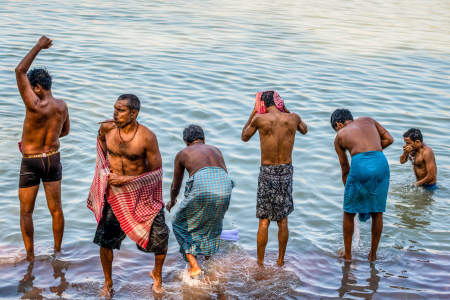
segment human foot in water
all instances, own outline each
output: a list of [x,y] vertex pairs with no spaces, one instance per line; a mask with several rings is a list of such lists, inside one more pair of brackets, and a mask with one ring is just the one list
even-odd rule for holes
[[192,268],[191,268],[189,272],[189,274],[192,279],[196,279],[197,278],[202,274],[202,270],[197,266]]
[[340,257],[344,259],[344,260],[348,262],[352,260],[352,258],[351,254],[347,255],[345,252],[341,254]]
[[162,287],[162,279],[161,275],[157,276],[154,272],[153,269],[150,273],[150,276],[154,281],[152,288],[153,291],[158,294],[163,292],[164,290]]
[[104,285],[101,291],[100,292],[100,296],[102,296],[108,299],[112,298],[113,292],[113,283],[111,282],[107,282],[105,281]]

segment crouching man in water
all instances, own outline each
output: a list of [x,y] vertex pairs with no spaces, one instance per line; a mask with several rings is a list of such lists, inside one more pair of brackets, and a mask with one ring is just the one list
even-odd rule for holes
[[202,273],[195,256],[202,255],[208,257],[218,252],[224,216],[229,206],[233,184],[228,174],[222,154],[218,148],[205,144],[204,132],[200,126],[191,125],[183,130],[183,139],[187,146],[176,155],[174,163],[174,175],[171,187],[171,200],[167,207],[168,212],[177,202],[176,198],[179,193],[183,178],[185,168],[189,174],[185,189],[185,198],[181,204],[172,224],[174,234],[180,246],[180,251],[185,259],[190,263],[190,275],[193,279]]
[[[258,131],[260,136],[261,156],[261,164],[258,185],[256,215],[259,220],[259,224],[257,240],[257,261],[259,266],[263,266],[265,250],[268,240],[268,228],[271,221],[276,221],[278,225],[279,254],[277,264],[283,267],[285,253],[289,234],[288,230],[287,217],[294,209],[292,195],[293,174],[292,157],[292,152],[297,131],[303,134],[307,134],[307,127],[298,114],[288,112],[279,95],[274,91],[268,91],[261,93],[257,93],[256,105],[242,131],[242,140],[246,142]],[[259,109],[263,104],[265,108],[263,110]]]
[[105,296],[111,296],[113,283],[111,278],[112,274],[113,249],[119,249],[122,241],[126,235],[136,243],[139,250],[155,253],[155,265],[150,274],[154,281],[152,290],[158,293],[162,291],[162,268],[167,250],[169,230],[165,222],[162,195],[162,162],[156,136],[151,130],[136,121],[140,108],[140,101],[135,95],[129,94],[120,95],[114,106],[114,122],[106,121],[101,124],[98,137],[96,170],[88,199],[88,207],[94,212],[98,225],[94,240],[96,244],[100,246],[100,257],[105,278],[104,291]]
[[428,190],[433,190],[437,188],[436,179],[437,168],[434,154],[432,149],[424,143],[421,131],[416,128],[411,128],[403,134],[405,144],[403,147],[403,152],[400,158],[400,163],[404,164],[408,159],[411,160],[417,181],[415,183],[416,186],[421,186]]
[[[331,116],[331,126],[337,133],[334,144],[342,170],[342,181],[345,186],[344,201],[343,231],[345,250],[343,258],[351,261],[351,247],[354,228],[354,217],[357,212],[361,221],[365,221],[372,216],[372,231],[371,250],[368,257],[370,261],[375,261],[379,241],[381,236],[383,224],[383,214],[385,210],[389,184],[390,172],[388,163],[382,151],[384,149],[394,142],[390,133],[376,121],[367,117],[361,117],[355,120],[348,109],[336,109]],[[345,150],[350,152],[352,158],[350,168]]]
[[53,97],[51,88],[52,78],[45,69],[33,69],[27,73],[33,61],[40,51],[51,47],[53,41],[43,35],[36,44],[23,59],[15,69],[18,88],[26,108],[26,113],[24,122],[21,142],[23,155],[20,171],[19,191],[20,209],[20,225],[28,261],[34,260],[34,231],[32,215],[34,210],[35,202],[41,180],[42,180],[49,210],[51,214],[54,239],[54,252],[60,252],[64,229],[64,218],[61,203],[61,189],[62,169],[59,150],[60,145],[59,138],[68,135],[70,128],[68,109],[66,103]]

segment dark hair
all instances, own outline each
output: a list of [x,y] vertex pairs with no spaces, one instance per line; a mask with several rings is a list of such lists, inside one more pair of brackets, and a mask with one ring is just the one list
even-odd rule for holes
[[200,126],[191,124],[186,128],[184,129],[183,134],[183,140],[189,143],[191,143],[196,140],[200,140],[199,139],[203,140],[205,139],[203,130]]
[[336,129],[336,126],[337,122],[344,123],[348,120],[353,120],[353,117],[351,113],[348,109],[336,109],[332,114],[330,119],[331,125],[334,128],[332,129]]
[[134,110],[140,111],[140,101],[136,95],[132,94],[123,94],[119,96],[117,100],[128,100],[128,102],[127,106],[131,111]]
[[416,128],[410,128],[410,129],[406,131],[403,135],[403,137],[407,137],[411,139],[413,141],[420,140],[418,141],[423,142],[423,138],[422,134],[420,130]]
[[275,105],[273,97],[274,92],[272,91],[265,91],[267,92],[263,92],[261,96],[261,100],[264,101],[264,104],[266,108]]
[[33,88],[37,86],[38,83],[42,88],[46,90],[50,90],[51,88],[52,83],[52,79],[50,75],[46,69],[42,68],[34,68],[27,73],[27,76],[30,83]]

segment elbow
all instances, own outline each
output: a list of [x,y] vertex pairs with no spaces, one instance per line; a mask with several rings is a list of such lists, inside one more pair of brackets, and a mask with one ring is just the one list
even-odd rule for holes
[[26,71],[23,67],[19,65],[19,67],[18,65],[15,69],[15,73],[17,74],[22,73],[26,73]]
[[393,144],[394,140],[395,139],[391,136],[388,140],[388,145],[389,145]]
[[305,127],[303,131],[301,132],[303,135],[307,134],[308,130],[308,128],[305,124]]

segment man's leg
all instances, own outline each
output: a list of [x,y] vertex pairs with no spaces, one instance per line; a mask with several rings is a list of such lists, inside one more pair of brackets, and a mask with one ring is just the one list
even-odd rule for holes
[[112,278],[112,270],[113,254],[113,250],[109,248],[100,247],[100,257],[105,279],[103,291],[105,297],[110,297],[113,285]]
[[278,231],[279,251],[279,256],[277,262],[278,266],[283,266],[284,264],[284,258],[287,244],[289,235],[287,217],[286,217],[280,221],[277,222],[278,226]]
[[266,219],[259,219],[259,226],[257,236],[257,262],[259,266],[263,266],[264,262],[265,248],[267,244],[268,240],[268,229],[270,224],[270,220]]
[[157,293],[161,293],[163,291],[162,288],[162,269],[165,259],[167,251],[167,247],[164,253],[162,254],[155,254],[155,264],[153,269],[150,274],[150,275],[154,281],[152,290]]
[[194,277],[200,274],[201,273],[201,269],[198,264],[197,260],[195,256],[191,254],[186,254],[186,257],[190,265],[190,276]]
[[30,261],[34,259],[34,245],[33,241],[34,229],[32,215],[34,210],[35,202],[36,197],[39,189],[39,185],[23,188],[19,188],[20,212],[20,225],[23,239],[25,247],[27,254],[27,260]]
[[52,224],[54,239],[54,251],[58,253],[61,249],[61,245],[64,231],[64,217],[61,204],[61,181],[55,181],[51,182],[43,182],[48,207],[52,217]]
[[369,261],[375,261],[377,257],[377,250],[383,227],[383,214],[382,212],[379,212],[375,213],[371,213],[372,219],[372,235],[371,246],[371,250],[368,257]]
[[343,220],[343,229],[344,243],[345,251],[343,255],[343,258],[347,260],[351,260],[352,258],[351,249],[352,251],[352,240],[354,229],[354,219],[355,213],[348,213],[344,211]]

